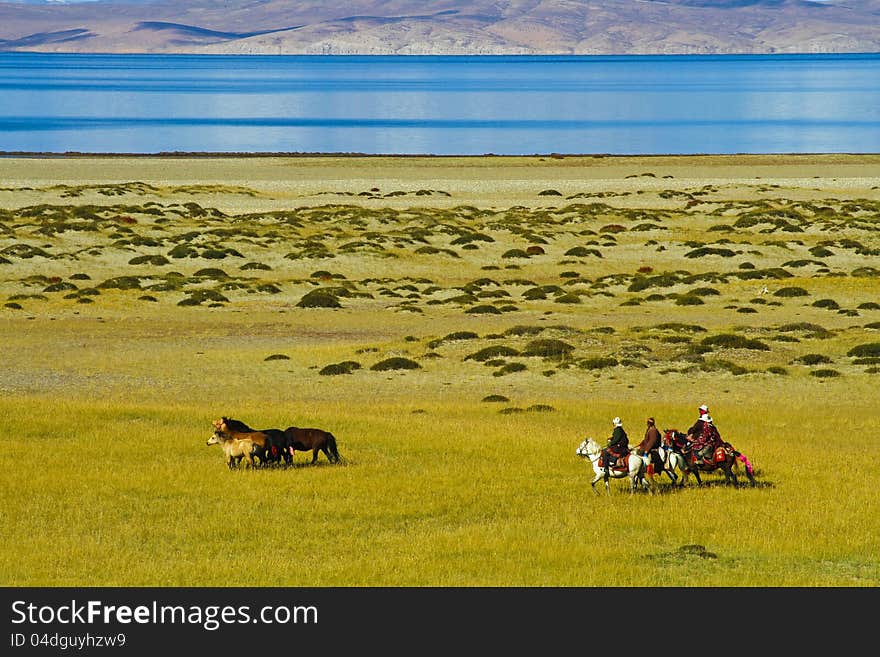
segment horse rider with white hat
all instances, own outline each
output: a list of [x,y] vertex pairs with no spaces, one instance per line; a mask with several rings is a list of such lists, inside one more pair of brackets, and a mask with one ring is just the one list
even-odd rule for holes
[[609,471],[612,459],[616,462],[618,457],[625,455],[629,452],[628,436],[623,428],[620,417],[615,417],[612,422],[614,428],[612,435],[602,453],[605,472],[605,477],[609,476]]

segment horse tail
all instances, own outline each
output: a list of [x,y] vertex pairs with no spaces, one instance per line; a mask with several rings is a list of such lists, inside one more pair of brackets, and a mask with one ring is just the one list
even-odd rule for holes
[[752,465],[748,458],[743,454],[737,451],[737,457],[744,465],[746,470],[749,475],[753,475],[754,474]]
[[337,446],[337,442],[335,436],[331,433],[327,431],[327,445],[334,458],[335,462],[340,462],[341,458]]

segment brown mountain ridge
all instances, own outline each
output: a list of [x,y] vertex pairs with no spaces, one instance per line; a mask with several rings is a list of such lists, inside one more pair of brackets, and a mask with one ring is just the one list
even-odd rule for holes
[[338,4],[312,0],[236,0],[209,2],[204,0],[143,2],[109,0],[68,4],[0,3],[0,50],[44,52],[270,54],[586,54],[684,54],[880,52],[880,0],[833,0],[826,2],[796,0],[358,0]]

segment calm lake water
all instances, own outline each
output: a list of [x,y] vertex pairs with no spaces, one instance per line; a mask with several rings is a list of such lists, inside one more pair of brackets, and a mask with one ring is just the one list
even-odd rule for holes
[[152,153],[170,151],[251,152],[349,152],[403,154],[464,154],[606,153],[610,154],[880,152],[880,55],[662,56],[423,57],[96,55],[0,53],[0,151]]

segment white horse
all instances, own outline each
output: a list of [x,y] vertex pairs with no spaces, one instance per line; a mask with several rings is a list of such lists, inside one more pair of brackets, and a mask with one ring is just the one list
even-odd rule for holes
[[[684,456],[679,452],[667,447],[662,446],[657,450],[663,464],[663,470],[670,478],[673,486],[683,486],[686,480],[686,476],[688,469]],[[679,484],[679,476],[675,473],[677,469],[683,478]]]
[[595,475],[591,482],[591,487],[598,496],[599,492],[596,488],[596,484],[600,479],[605,478],[606,492],[610,495],[609,478],[619,478],[628,477],[630,481],[630,493],[634,493],[640,485],[653,494],[653,486],[645,477],[647,470],[648,460],[638,455],[634,449],[630,451],[627,470],[621,470],[613,468],[609,469],[607,478],[605,474],[605,468],[599,464],[602,448],[593,438],[586,438],[576,450],[576,455],[589,459]]

